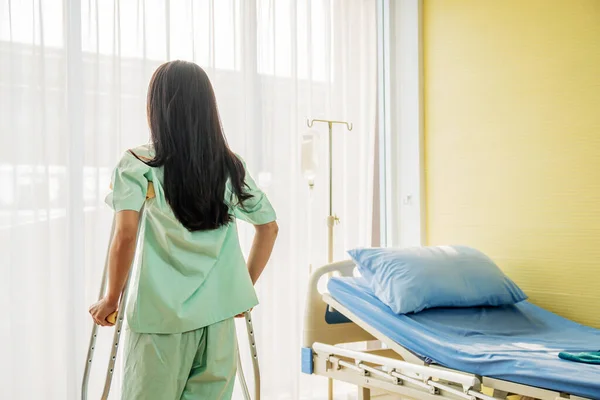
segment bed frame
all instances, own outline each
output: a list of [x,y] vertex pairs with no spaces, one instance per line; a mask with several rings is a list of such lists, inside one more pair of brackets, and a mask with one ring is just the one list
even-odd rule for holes
[[[335,275],[350,277],[354,275],[355,265],[352,261],[343,261],[323,266],[313,272],[309,281],[304,320],[302,359],[302,373],[322,376],[356,385],[359,390],[359,400],[369,400],[376,393],[385,393],[396,398],[403,398],[433,400],[505,400],[510,395],[517,395],[524,399],[557,400],[561,399],[580,400],[588,400],[581,397],[501,380],[484,377],[428,364],[405,348],[363,321],[327,293],[319,293],[318,284],[322,277]],[[385,349],[359,351],[347,349],[348,344],[373,341],[379,340]],[[492,394],[485,394],[484,387]]]

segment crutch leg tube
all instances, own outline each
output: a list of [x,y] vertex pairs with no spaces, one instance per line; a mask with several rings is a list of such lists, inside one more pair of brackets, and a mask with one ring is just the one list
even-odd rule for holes
[[249,311],[244,314],[248,340],[249,341],[250,351],[253,367],[253,376],[255,384],[254,389],[254,399],[251,397],[245,378],[243,370],[239,351],[238,350],[237,370],[238,380],[242,389],[245,400],[260,400],[260,387],[261,383],[260,378],[260,372],[254,330],[250,311]]
[[[89,380],[95,347],[96,347],[96,341],[98,330],[98,326],[94,323],[92,327],[92,330],[89,342],[88,349],[81,390],[81,399],[86,400],[88,391]],[[105,264],[99,294],[99,300],[103,297],[105,292],[108,279],[108,270],[107,266],[108,262],[110,249],[115,228],[115,219],[113,218],[110,234],[108,247],[105,260]]]
[[255,338],[255,334],[252,322],[251,312],[245,313],[245,318],[248,337],[251,353],[253,367],[255,387],[255,396],[254,400],[260,400],[260,391],[261,385],[259,364],[256,343]]
[[247,384],[243,370],[243,368],[240,354],[239,350],[239,346],[238,344],[237,361],[237,377],[245,400],[252,400]]

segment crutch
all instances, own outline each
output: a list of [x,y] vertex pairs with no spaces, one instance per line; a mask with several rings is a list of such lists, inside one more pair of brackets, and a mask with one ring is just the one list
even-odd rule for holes
[[[132,273],[131,268],[128,277],[120,297],[120,305],[118,311],[108,316],[107,321],[114,324],[114,330],[110,356],[105,378],[105,381],[101,400],[108,400],[109,393],[115,367],[119,344],[120,337],[123,325],[127,298],[129,289],[129,284]],[[81,390],[81,400],[87,400],[89,381],[91,369],[98,331],[98,326],[94,323],[92,327],[89,343]],[[113,217],[108,246],[106,254],[104,267],[99,295],[99,299],[103,298],[105,293],[108,277],[108,266],[110,249],[114,234],[116,221],[114,215]],[[136,250],[137,248],[137,240],[139,240],[139,232],[144,216],[145,203],[140,211],[138,227],[138,235],[136,238]],[[153,184],[150,182],[147,189],[146,201],[147,200],[155,197]]]
[[[252,322],[251,313],[249,310],[248,312],[244,313],[247,332],[250,349],[250,354],[252,359],[253,369],[253,375],[255,384],[254,391],[254,400],[260,400],[260,372],[254,331]],[[237,373],[239,382],[246,400],[252,400],[245,378],[242,366],[240,353],[238,349],[237,366]]]

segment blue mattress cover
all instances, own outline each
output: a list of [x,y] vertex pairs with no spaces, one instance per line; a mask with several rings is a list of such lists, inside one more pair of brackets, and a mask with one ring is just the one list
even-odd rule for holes
[[513,306],[452,309],[431,309],[416,314],[396,315],[374,296],[362,278],[331,278],[328,284],[328,289],[332,297],[362,320],[388,337],[419,356],[446,367],[475,374],[594,399],[600,399],[600,366],[566,361],[557,357],[560,351],[586,352],[600,350],[600,331],[570,321],[525,301]]

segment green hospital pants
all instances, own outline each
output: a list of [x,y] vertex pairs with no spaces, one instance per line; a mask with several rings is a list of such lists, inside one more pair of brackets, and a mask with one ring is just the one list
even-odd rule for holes
[[175,334],[147,334],[128,331],[125,349],[125,361],[122,400],[230,400],[235,382],[237,362],[237,345],[234,319],[230,319],[193,331]]

